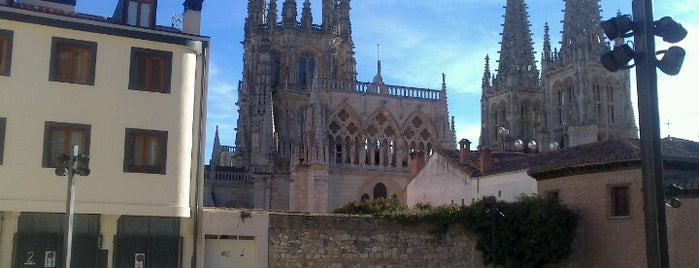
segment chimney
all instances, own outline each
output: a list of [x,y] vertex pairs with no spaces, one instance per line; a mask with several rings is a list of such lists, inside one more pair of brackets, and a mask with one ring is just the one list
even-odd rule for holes
[[411,173],[411,177],[415,177],[417,174],[424,166],[425,165],[424,152],[420,151],[416,152],[412,152],[410,153],[411,161],[410,165]]
[[470,152],[470,148],[471,142],[467,139],[462,139],[459,143],[460,147],[459,148],[459,163],[462,165],[468,164]]
[[184,9],[182,25],[182,31],[185,33],[195,35],[201,35],[201,11],[203,7],[203,0],[185,0],[184,4]]
[[480,160],[480,174],[484,174],[488,172],[490,168],[492,163],[491,152],[489,148],[484,148],[479,150]]
[[[62,11],[66,13],[74,13],[75,11],[76,0],[18,0],[18,4],[30,5],[33,6],[46,8],[58,10]],[[13,2],[12,0],[8,1],[0,0],[1,1],[5,2],[9,5]]]

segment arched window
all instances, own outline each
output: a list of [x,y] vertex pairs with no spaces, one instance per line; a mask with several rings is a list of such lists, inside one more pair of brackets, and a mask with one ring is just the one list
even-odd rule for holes
[[381,198],[387,198],[387,190],[386,186],[382,183],[377,183],[373,189],[374,197],[375,200]]
[[365,195],[364,193],[361,197],[361,200],[362,202],[370,200],[370,196],[369,195],[365,193]]

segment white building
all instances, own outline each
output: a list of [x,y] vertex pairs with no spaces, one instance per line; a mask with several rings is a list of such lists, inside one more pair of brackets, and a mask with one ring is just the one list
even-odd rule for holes
[[[408,205],[413,206],[418,203],[429,203],[435,205],[453,204],[460,205],[468,205],[484,197],[492,196],[500,200],[512,202],[522,195],[532,195],[537,194],[537,182],[526,173],[534,155],[515,151],[496,151],[482,150],[475,152],[470,151],[470,142],[466,140],[461,140],[459,150],[439,150],[427,159],[423,167],[417,168],[411,181],[405,189],[405,196]],[[422,162],[425,160],[419,160],[415,162]]]
[[59,267],[62,261],[68,177],[56,177],[57,157],[62,154],[72,155],[74,145],[79,146],[79,152],[89,155],[90,176],[75,176],[75,210],[72,267],[132,267],[140,261],[151,267],[185,267],[193,263],[202,264],[195,258],[203,240],[198,236],[202,181],[208,47],[210,39],[199,34],[202,1],[185,0],[183,30],[155,25],[157,0],[116,0],[113,18],[108,18],[75,12],[76,0],[0,0],[0,267]]

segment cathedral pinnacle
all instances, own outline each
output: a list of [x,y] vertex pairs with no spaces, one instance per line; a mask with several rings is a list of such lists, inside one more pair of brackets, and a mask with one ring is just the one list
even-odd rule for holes
[[297,7],[296,1],[294,0],[285,0],[285,1],[282,8],[282,26],[284,27],[291,28],[296,27]]
[[274,29],[276,27],[278,19],[277,18],[277,1],[275,0],[271,0],[269,4],[268,10],[267,23],[269,25],[270,29]]
[[382,76],[382,67],[380,57],[380,46],[381,45],[377,44],[377,73],[375,77],[374,78],[373,83],[379,85],[383,85],[384,83]]
[[535,63],[533,45],[529,23],[527,7],[523,0],[507,0],[506,10],[501,46],[497,78],[500,86],[497,90],[501,90],[510,89],[514,87],[531,88],[536,88],[538,85],[538,71]]
[[311,29],[312,27],[312,18],[311,5],[310,0],[305,0],[304,4],[303,5],[302,13],[301,24],[304,29]]
[[484,74],[482,80],[482,87],[483,89],[488,88],[491,86],[491,81],[490,62],[490,58],[488,54],[486,54],[485,61]]

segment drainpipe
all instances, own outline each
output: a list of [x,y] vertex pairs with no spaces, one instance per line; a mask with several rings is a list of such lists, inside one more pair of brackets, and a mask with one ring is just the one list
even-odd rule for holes
[[207,85],[208,83],[209,41],[195,41],[188,45],[196,51],[197,57],[201,57],[202,64],[200,82],[200,87],[199,118],[197,143],[196,176],[194,213],[193,240],[193,247],[194,253],[192,257],[191,264],[191,268],[198,268],[198,257],[201,246],[199,242],[200,237],[201,225],[200,221],[203,216],[202,211],[201,192],[203,180],[202,175],[202,170],[204,150],[204,139],[206,131],[205,127],[206,115]]

